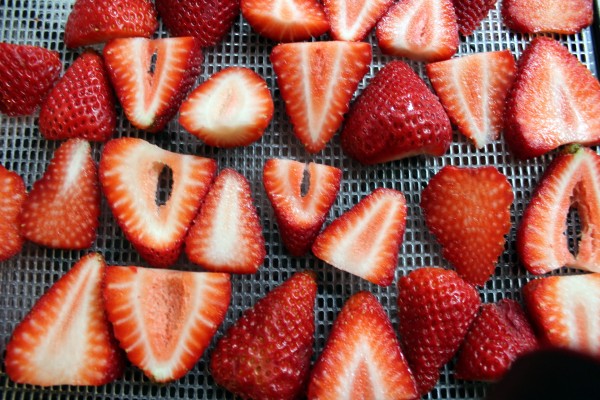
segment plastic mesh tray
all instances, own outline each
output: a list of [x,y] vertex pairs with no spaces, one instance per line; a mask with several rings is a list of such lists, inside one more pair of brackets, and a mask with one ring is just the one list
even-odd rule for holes
[[[261,140],[248,147],[228,150],[210,148],[182,130],[176,122],[171,122],[162,134],[153,135],[134,130],[119,109],[118,136],[138,136],[171,151],[215,158],[220,169],[233,167],[249,179],[263,226],[268,255],[263,267],[254,275],[233,275],[231,304],[224,323],[216,334],[217,339],[249,307],[296,271],[310,269],[318,273],[319,287],[315,313],[316,329],[315,356],[321,353],[336,315],[347,298],[361,290],[368,290],[377,296],[387,311],[393,323],[397,327],[396,279],[421,266],[449,266],[441,257],[440,248],[426,228],[419,207],[420,193],[432,176],[444,165],[471,166],[495,166],[508,177],[515,195],[511,218],[513,225],[507,240],[507,248],[499,260],[495,274],[479,292],[486,303],[505,298],[521,299],[520,288],[531,278],[519,264],[515,252],[515,230],[533,189],[555,153],[526,162],[516,161],[508,154],[503,139],[493,142],[482,150],[477,150],[456,132],[450,150],[442,157],[418,157],[366,168],[343,154],[337,136],[317,155],[308,154],[294,136],[277,88],[275,77],[268,57],[274,44],[258,36],[240,16],[224,41],[216,47],[205,50],[201,82],[224,67],[235,65],[250,67],[266,79],[275,100],[274,119]],[[395,283],[387,288],[377,286],[327,265],[312,256],[296,258],[289,256],[282,246],[272,210],[262,186],[262,168],[265,160],[274,157],[311,161],[337,166],[344,171],[341,190],[328,216],[327,224],[377,187],[388,187],[402,191],[406,196],[408,211],[406,231],[399,257]],[[91,251],[101,252],[109,265],[146,265],[124,237],[103,199],[98,237],[93,247],[86,251],[58,251],[27,243],[21,254],[0,265],[0,352],[3,360],[6,346],[13,330],[43,293],[83,255]],[[231,394],[216,386],[207,367],[212,345],[192,370],[179,381],[166,385],[154,384],[137,369],[129,365],[122,379],[102,387],[59,386],[45,389],[11,383],[4,371],[3,361],[0,378],[0,399],[143,399],[176,398],[212,399],[233,398]],[[0,0],[0,41],[40,46],[60,52],[65,69],[81,51],[67,51],[63,43],[64,26],[74,0]],[[40,178],[59,143],[41,138],[36,123],[36,116],[12,118],[0,115],[0,164],[19,173],[29,189]],[[461,39],[458,55],[508,49],[518,58],[531,37],[512,33],[502,25],[498,3],[473,36]],[[442,369],[438,386],[425,397],[431,399],[463,399],[484,398],[487,384],[455,380],[452,362]],[[581,34],[559,38],[592,72],[596,74],[591,29],[587,28]],[[374,57],[368,73],[359,86],[359,93],[378,70],[393,58],[383,56],[371,35]],[[197,269],[182,256],[175,268],[186,270]],[[574,237],[577,220],[572,216],[568,231]],[[411,66],[423,77],[423,64],[411,62]],[[94,143],[94,158],[99,160],[101,146]],[[167,36],[161,24],[156,37]]]

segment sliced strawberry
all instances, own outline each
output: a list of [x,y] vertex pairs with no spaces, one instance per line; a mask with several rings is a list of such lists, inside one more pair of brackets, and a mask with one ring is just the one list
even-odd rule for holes
[[393,327],[384,309],[375,297],[367,292],[359,292],[348,299],[336,319],[324,350],[312,370],[307,399],[339,399],[343,398],[372,399],[384,398],[390,400],[413,399],[417,397],[416,385],[413,376],[403,355]]
[[68,48],[104,43],[114,38],[139,37],[149,37],[154,33],[158,26],[156,11],[150,0],[113,0],[109,1],[87,0],[76,0],[65,27],[65,43]]
[[21,232],[26,239],[46,247],[62,249],[84,249],[90,247],[96,239],[96,231],[99,225],[100,205],[100,192],[97,169],[91,154],[91,146],[87,141],[80,139],[70,139],[61,145],[55,152],[45,173],[34,185],[23,205],[21,216]]
[[494,272],[497,260],[504,250],[507,235],[511,226],[510,208],[514,198],[511,186],[506,177],[493,167],[465,168],[446,166],[431,179],[421,196],[421,205],[427,227],[436,237],[443,248],[442,254],[456,269],[460,276],[468,282],[477,285],[483,285]]
[[366,43],[332,42],[314,42],[283,44],[276,46],[271,53],[271,59],[281,94],[286,104],[286,111],[294,127],[294,133],[310,153],[316,153],[323,149],[342,124],[344,115],[348,111],[350,102],[361,80],[368,70],[371,59],[371,46]]
[[[216,169],[215,160],[189,155],[182,155],[164,150],[143,140],[135,138],[120,138],[108,142],[104,147],[100,163],[100,180],[104,194],[112,211],[124,234],[146,261],[155,267],[166,267],[172,265],[179,257],[185,236],[213,179]],[[171,171],[173,184],[167,202],[158,206],[156,195],[160,175],[164,168]]]
[[129,360],[155,382],[168,382],[181,378],[194,366],[210,343],[213,336],[225,317],[230,302],[231,292],[230,278],[228,274],[188,272],[152,269],[131,266],[127,267],[108,267],[105,275],[103,293],[107,315],[113,327],[115,336],[126,353]]
[[319,1],[315,0],[241,0],[241,13],[256,32],[263,36],[278,42],[290,42],[307,40],[325,34],[329,29],[329,23]]
[[452,130],[450,121],[437,97],[431,92],[421,78],[405,62],[395,61],[387,64],[375,77],[354,103],[348,115],[341,137],[342,147],[347,154],[364,164],[371,164],[387,162],[420,154],[443,155],[449,147],[452,137]]
[[23,179],[17,174],[0,165],[0,261],[4,261],[14,256],[20,252],[25,240],[20,230],[20,216],[23,205],[27,195],[26,188]]
[[245,177],[231,169],[225,169],[219,175],[210,189],[190,230],[185,243],[186,254],[191,261],[210,271],[236,273],[255,273],[263,263],[266,255],[265,241],[262,232],[262,226],[253,202],[250,186]]
[[533,280],[523,287],[523,294],[526,306],[539,335],[540,339],[544,344],[557,347],[568,348],[600,357],[600,273],[572,276],[555,276]]
[[32,309],[15,329],[6,349],[5,367],[7,375],[15,382],[41,386],[72,385],[99,386],[106,384],[122,376],[124,365],[122,354],[115,340],[105,314],[101,290],[105,265],[103,257],[97,253],[91,253],[81,259],[55,283],[46,292],[35,304]]
[[334,40],[351,41],[359,41],[363,40],[379,20],[393,3],[393,0],[324,0],[323,3],[325,12],[330,23],[331,35]]
[[380,47],[384,53],[426,62],[431,62],[449,59],[457,51],[459,42],[458,33],[458,28],[454,11],[452,0],[403,0],[393,5],[377,25],[377,39]]
[[469,36],[478,28],[483,19],[487,17],[488,13],[495,7],[497,0],[452,0],[458,25],[459,32],[464,36]]
[[10,116],[33,114],[35,110],[42,102],[60,75],[62,65],[58,53],[36,46],[18,45],[0,42],[0,112]]
[[76,59],[49,94],[42,106],[39,119],[39,126],[40,132],[45,139],[54,140],[78,137],[93,141],[107,141],[115,131],[117,118],[116,113],[114,96],[102,58],[96,52],[88,51]]
[[280,286],[273,289],[250,309],[246,310],[242,316],[217,343],[210,362],[210,368],[215,382],[242,398],[263,399],[293,399],[299,397],[308,377],[313,347],[315,327],[314,322],[314,306],[317,289],[315,274],[304,272],[295,274]]
[[495,52],[481,53],[426,65],[427,74],[434,88],[451,120],[465,136],[472,140],[476,147],[480,149],[498,138],[503,128],[503,119],[505,99],[513,82],[516,69],[514,58],[509,50]]
[[[590,149],[573,147],[560,155],[551,163],[537,187],[525,211],[517,233],[517,249],[522,263],[532,274],[542,274],[566,266],[600,273],[600,248],[597,244],[600,240],[600,156]],[[579,212],[581,230],[577,247],[578,251],[576,256],[570,253],[566,235],[568,210],[573,203]]]
[[423,396],[434,387],[439,377],[439,369],[451,359],[460,346],[480,306],[480,299],[476,290],[462,279],[453,271],[428,267],[417,269],[399,280],[398,285],[399,290],[398,301],[399,332],[404,351],[417,383],[419,395]]
[[190,37],[151,40],[142,38],[118,39],[109,42],[104,49],[104,57],[113,86],[129,121],[136,127],[151,132],[159,132],[173,118],[201,71],[202,55],[199,41]]
[[179,122],[187,131],[204,141],[206,145],[225,148],[248,145],[260,139],[272,119],[274,106],[271,94],[264,79],[248,68],[240,67],[228,67],[211,76],[208,80],[197,87],[181,105]]
[[480,313],[472,324],[461,349],[456,368],[456,377],[460,379],[488,381],[495,381],[500,379],[506,372],[517,358],[538,348],[538,342],[521,306],[516,301],[504,299],[495,304],[483,304]]
[[593,19],[593,0],[572,0],[568,1],[556,0],[502,0],[502,16],[504,23],[511,29],[523,33],[529,33],[550,32],[568,35],[577,33],[592,23]]
[[600,84],[588,69],[558,41],[547,37],[537,37],[527,47],[518,63],[516,78],[508,97],[505,113],[505,138],[512,152],[519,158],[529,158],[543,154],[561,145],[570,143],[593,144],[600,143]]
[[[282,241],[288,251],[295,256],[301,256],[308,252],[321,229],[328,213],[335,200],[340,187],[342,171],[334,167],[313,163],[307,165],[296,161],[280,159],[270,159],[265,162],[263,173],[263,182],[267,195],[274,210]],[[304,195],[301,193],[305,170],[309,175],[308,187]]]
[[400,192],[392,189],[380,188],[374,191],[324,229],[314,242],[312,249],[315,256],[337,268],[351,273],[378,285],[387,286],[393,282],[399,248],[402,242],[405,228],[406,206],[404,195]]

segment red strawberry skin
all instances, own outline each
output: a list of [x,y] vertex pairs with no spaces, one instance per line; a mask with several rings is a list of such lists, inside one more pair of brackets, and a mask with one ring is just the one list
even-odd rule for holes
[[568,35],[577,33],[592,23],[593,19],[593,0],[572,0],[567,2],[559,0],[539,1],[541,0],[502,0],[502,17],[505,24],[512,30],[522,33],[531,33],[550,32]]
[[65,43],[68,48],[72,48],[107,42],[111,39],[129,37],[150,37],[158,27],[156,12],[151,0],[114,0],[108,1],[86,0],[76,0],[72,10],[68,17],[65,29]]
[[427,154],[438,156],[444,154],[449,147],[452,137],[452,130],[450,122],[439,100],[427,87],[418,75],[403,61],[395,61],[389,63],[376,75],[351,108],[341,135],[342,148],[348,155],[364,164],[374,164],[387,162],[420,154]]
[[242,398],[263,399],[291,399],[299,397],[307,382],[312,354],[315,328],[314,323],[314,306],[317,288],[315,275],[306,271],[295,274],[280,286],[275,288],[248,310],[241,317],[218,342],[211,358],[210,367],[213,377],[217,383]]
[[4,261],[14,256],[20,252],[24,243],[24,239],[20,231],[20,216],[23,205],[27,195],[26,188],[23,179],[17,174],[0,165],[0,262]]
[[42,102],[60,75],[62,65],[58,52],[50,51],[40,47],[25,45],[18,45],[1,42],[0,47],[0,112],[9,116],[26,115],[33,114],[35,110]]
[[448,362],[459,348],[479,308],[481,302],[478,293],[472,286],[461,279],[455,272],[437,268],[426,267],[417,269],[399,280],[398,285],[399,290],[398,299],[399,332],[403,349],[415,378],[419,393],[422,397],[434,387],[439,377],[439,368]]
[[495,304],[483,304],[479,314],[473,323],[462,346],[456,367],[456,377],[460,379],[484,381],[497,381],[503,376],[517,358],[538,348],[538,342],[533,330],[521,306],[516,301],[504,299]]
[[39,121],[40,132],[45,139],[52,140],[67,139],[77,137],[92,141],[107,141],[113,134],[116,127],[116,113],[114,96],[102,58],[96,52],[88,51],[80,56],[66,72],[49,94],[42,106]]
[[460,34],[464,36],[469,36],[478,28],[481,22],[495,6],[497,0],[452,0],[455,11]]

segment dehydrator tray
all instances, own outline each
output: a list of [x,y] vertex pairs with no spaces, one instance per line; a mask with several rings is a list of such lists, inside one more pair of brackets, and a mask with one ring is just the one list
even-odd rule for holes
[[[527,161],[517,161],[510,155],[502,137],[479,151],[462,136],[455,132],[450,150],[442,157],[418,157],[370,167],[363,166],[343,154],[337,135],[318,155],[309,154],[294,136],[279,93],[269,56],[274,43],[257,35],[240,15],[229,33],[219,45],[204,50],[203,70],[199,83],[224,67],[237,65],[251,68],[265,78],[275,101],[274,118],[261,140],[247,147],[227,150],[208,147],[182,129],[174,119],[159,135],[147,134],[132,128],[120,109],[116,136],[140,137],[168,150],[217,159],[219,169],[234,168],[249,180],[262,224],[267,246],[267,259],[257,274],[232,276],[232,298],[226,319],[198,364],[182,379],[166,385],[154,384],[139,370],[129,365],[122,379],[101,387],[60,386],[47,388],[15,384],[8,379],[3,364],[5,349],[13,330],[41,295],[83,255],[95,251],[102,253],[109,265],[146,265],[123,235],[103,198],[97,241],[87,251],[58,251],[27,243],[19,255],[0,265],[0,353],[2,357],[0,376],[0,399],[226,399],[234,396],[214,384],[207,364],[215,342],[242,313],[270,290],[301,269],[317,271],[319,285],[315,314],[316,330],[314,359],[322,351],[334,320],[345,300],[358,291],[366,290],[376,295],[387,311],[392,323],[397,326],[397,279],[422,266],[449,266],[441,257],[440,247],[426,228],[419,206],[421,192],[431,177],[445,165],[470,166],[493,166],[506,175],[513,187],[515,198],[512,208],[512,228],[507,238],[506,250],[499,260],[495,274],[479,292],[484,302],[494,302],[504,298],[521,299],[520,289],[531,277],[520,264],[516,255],[515,237],[516,227],[537,182],[556,152]],[[407,201],[407,220],[405,237],[400,250],[394,283],[385,289],[329,266],[312,256],[292,257],[283,248],[272,210],[262,185],[262,170],[265,160],[275,157],[317,162],[335,166],[343,170],[343,180],[339,194],[328,216],[327,224],[376,188],[387,187],[403,191]],[[0,0],[0,41],[40,46],[60,52],[65,70],[82,50],[67,51],[63,42],[64,27],[74,0]],[[34,182],[41,177],[59,142],[43,140],[37,127],[37,115],[26,117],[7,117],[0,114],[0,164],[21,174],[29,191]],[[457,56],[480,52],[509,49],[517,59],[532,36],[511,33],[502,23],[499,2],[474,34],[461,40]],[[455,379],[452,361],[442,369],[439,384],[425,399],[483,399],[489,388],[487,384]],[[575,36],[555,36],[596,75],[597,67],[594,56],[593,29],[589,27]],[[382,55],[372,34],[368,39],[373,46],[373,62],[358,89],[359,94],[378,70],[394,58]],[[198,270],[183,255],[174,268],[185,270]],[[567,228],[570,238],[575,237],[577,218],[572,214]],[[423,63],[409,62],[411,66],[424,78]],[[101,144],[93,145],[95,160],[99,160]],[[155,37],[168,36],[161,24]],[[575,271],[562,269],[554,274],[569,274]]]

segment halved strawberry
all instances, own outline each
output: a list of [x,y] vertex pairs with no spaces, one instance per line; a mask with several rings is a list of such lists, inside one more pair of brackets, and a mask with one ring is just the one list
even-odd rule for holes
[[427,74],[440,100],[451,120],[465,136],[472,140],[477,148],[481,149],[492,141],[497,139],[503,128],[503,120],[505,99],[513,82],[516,69],[514,58],[509,50],[481,53],[426,65]]
[[65,249],[85,249],[92,245],[96,237],[96,231],[99,225],[100,205],[100,191],[96,166],[92,157],[90,144],[86,141],[81,139],[70,139],[62,144],[55,152],[45,173],[34,185],[23,205],[21,216],[21,232],[26,239],[38,244],[52,248]]
[[375,25],[393,3],[393,0],[324,0],[323,3],[325,12],[330,24],[331,35],[334,40],[351,41],[359,41],[363,40]]
[[477,29],[481,22],[496,5],[497,0],[452,0],[456,15],[459,32],[464,36],[469,36]]
[[23,205],[27,195],[26,188],[23,179],[16,173],[11,171],[0,165],[0,262],[8,259],[19,253],[24,243],[24,239],[20,229],[20,216]]
[[600,273],[571,276],[555,276],[533,280],[523,287],[523,295],[526,306],[539,335],[540,339],[544,344],[556,347],[568,348],[600,357]]
[[43,138],[51,140],[78,137],[93,141],[106,141],[112,136],[115,130],[117,121],[114,96],[102,58],[96,52],[88,51],[76,59],[49,94],[42,106],[39,119],[39,128]]
[[202,55],[199,40],[190,37],[149,40],[143,38],[117,39],[110,42],[104,47],[104,56],[109,75],[128,120],[136,127],[151,132],[160,131],[173,118],[201,71]]
[[558,41],[547,37],[537,37],[527,47],[518,63],[516,78],[508,97],[505,112],[505,138],[512,152],[519,158],[528,158],[538,156],[564,144],[579,143],[588,145],[600,143],[600,84],[588,69]]
[[[185,236],[212,182],[216,169],[215,160],[189,155],[182,155],[164,150],[143,140],[135,138],[121,138],[110,141],[104,146],[100,163],[100,180],[104,194],[115,217],[125,235],[144,259],[153,266],[164,267],[172,265],[179,257]],[[165,169],[170,170],[173,182],[169,197],[164,204],[159,205],[156,199],[157,188],[160,174]]]
[[129,360],[155,382],[168,382],[181,378],[194,366],[210,343],[213,336],[225,317],[230,302],[231,292],[230,275],[220,273],[203,273],[153,269],[131,266],[125,267],[107,267],[104,282],[103,293],[107,315],[112,325],[115,336],[126,353]]
[[302,272],[295,274],[285,282],[272,290],[251,308],[245,311],[241,317],[225,334],[217,343],[210,362],[210,368],[215,382],[242,398],[263,399],[293,399],[299,397],[308,377],[313,347],[315,327],[314,320],[314,307],[317,290],[315,273]]
[[550,32],[568,35],[577,33],[592,23],[593,19],[593,0],[572,0],[568,1],[556,0],[546,0],[542,1],[538,0],[502,0],[502,15],[504,23],[511,29],[523,33],[529,33]]
[[393,5],[377,25],[377,38],[379,46],[384,53],[426,62],[431,62],[449,59],[457,51],[459,42],[458,33],[458,28],[452,0],[403,0]]
[[123,357],[114,337],[109,323],[106,318],[102,296],[102,280],[106,266],[103,257],[97,253],[91,253],[81,259],[48,289],[46,293],[36,302],[32,309],[15,329],[6,349],[5,367],[7,375],[15,382],[43,386],[70,385],[100,386],[108,383],[122,376],[124,366]]
[[370,292],[359,292],[348,299],[335,321],[325,348],[313,368],[308,389],[308,399],[339,399],[344,398],[367,399],[387,399],[391,400],[414,399],[418,395],[414,379],[402,352],[393,327],[384,309],[375,297]]
[[[573,147],[556,157],[547,169],[526,208],[517,233],[517,250],[522,263],[532,274],[542,274],[566,266],[596,272],[600,272],[600,202],[600,156],[590,149]],[[565,233],[567,226],[567,215],[571,205],[575,206],[579,212],[581,230],[577,247],[578,251],[576,256],[570,253]]]
[[324,229],[313,243],[312,250],[315,256],[337,268],[361,277],[373,283],[383,286],[388,286],[393,282],[399,248],[402,242],[405,228],[406,210],[405,196],[400,192],[392,189],[380,188],[374,191]]
[[35,110],[42,102],[60,75],[62,65],[58,52],[35,46],[11,44],[0,42],[0,112],[10,116],[33,114]]
[[[265,162],[263,173],[263,182],[266,192],[274,211],[283,244],[290,253],[295,256],[301,256],[309,251],[322,226],[339,190],[342,172],[339,168],[314,163],[306,164],[292,160],[276,159],[270,159]],[[309,174],[308,187],[303,196],[302,187],[305,171]]]
[[321,4],[318,0],[241,0],[241,13],[256,32],[263,36],[278,42],[290,42],[307,40],[325,34],[329,29],[329,24]]
[[65,44],[70,48],[101,43],[117,38],[136,37],[150,37],[158,27],[156,12],[151,0],[112,0],[108,1],[88,0],[76,0],[65,27]]
[[189,260],[210,271],[236,273],[255,273],[263,263],[266,255],[265,242],[262,232],[262,226],[253,202],[250,186],[245,177],[231,169],[225,169],[219,175],[210,189],[190,230],[185,242],[185,250]]
[[435,236],[443,248],[442,254],[456,269],[460,276],[468,282],[477,285],[483,285],[494,272],[497,260],[504,250],[506,241],[505,236],[511,228],[510,208],[514,198],[511,186],[506,177],[494,167],[464,168],[445,166],[431,179],[421,195],[421,205],[427,227]]
[[206,145],[225,148],[248,145],[260,139],[272,119],[274,106],[271,94],[264,79],[248,68],[240,67],[228,67],[213,75],[206,81],[196,88],[181,105],[179,123],[190,133],[204,141]]
[[310,153],[316,153],[323,149],[341,125],[345,114],[348,110],[350,102],[361,80],[368,70],[371,59],[371,46],[365,43],[335,42],[284,43],[275,47],[271,54],[271,60],[281,94],[286,104],[286,111],[294,127],[294,133]]

